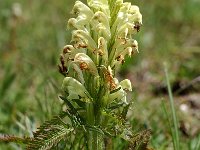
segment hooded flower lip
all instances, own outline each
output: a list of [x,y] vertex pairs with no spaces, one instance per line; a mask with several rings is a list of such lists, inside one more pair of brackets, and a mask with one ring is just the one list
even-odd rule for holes
[[111,36],[109,21],[108,17],[105,15],[106,14],[100,11],[97,11],[94,15],[91,21],[92,30],[97,33],[94,34],[97,34],[97,40],[98,38],[98,37],[103,36],[106,40],[110,40]]
[[80,1],[76,1],[76,2],[72,11],[72,14],[80,15],[78,14],[82,15],[83,13],[84,15],[89,17],[90,19],[93,15],[93,13],[89,7]]
[[63,50],[63,54],[71,53],[74,49],[75,51],[75,48],[71,45],[67,45],[65,46],[64,46]]
[[109,29],[110,25],[109,27],[109,22],[108,18],[103,12],[99,11],[98,11],[94,14],[93,19],[98,21],[98,22],[103,24],[105,27]]
[[135,5],[131,5],[131,6],[128,12],[129,13],[128,17],[130,21],[134,21],[134,23],[137,22],[140,24],[142,24],[142,16],[139,10],[139,7]]
[[72,37],[72,41],[79,42],[80,42],[80,40],[84,42],[87,46],[87,48],[93,52],[93,51],[97,49],[97,45],[95,41],[94,42],[93,38],[89,35],[90,34],[82,30],[75,30],[74,32],[73,30]]
[[96,13],[97,11],[101,11],[108,16],[110,16],[110,11],[108,6],[109,6],[108,4],[108,0],[86,0],[88,1],[88,5],[92,8],[93,8],[93,9]]
[[74,61],[74,58],[77,53],[85,53],[85,49],[83,48],[78,48],[78,49],[73,46],[73,45],[68,45],[64,46],[63,50],[63,54],[61,55],[62,57],[62,61],[61,61],[63,65],[65,65],[66,68],[69,68],[71,64],[72,61]]
[[68,21],[67,28],[69,29],[73,28],[81,30],[86,30],[85,26],[84,25],[88,23],[88,22],[87,18],[83,17],[84,16],[80,16],[76,18],[70,18]]
[[129,79],[126,79],[122,81],[118,84],[125,90],[127,90],[132,91],[132,87],[131,83]]
[[78,63],[81,70],[87,70],[91,73],[96,76],[98,76],[98,71],[95,64],[94,63],[91,58],[87,55],[83,53],[80,53],[76,54],[74,58],[74,62]]

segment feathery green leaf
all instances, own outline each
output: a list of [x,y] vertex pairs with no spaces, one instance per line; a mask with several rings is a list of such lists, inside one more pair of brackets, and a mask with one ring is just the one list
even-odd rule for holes
[[63,113],[59,116],[55,116],[52,120],[46,122],[41,126],[37,129],[40,129],[34,133],[34,137],[32,141],[28,143],[27,148],[27,150],[46,150],[50,149],[55,145],[59,143],[64,137],[72,131],[74,130],[73,128],[63,122],[62,120],[65,116],[67,114]]

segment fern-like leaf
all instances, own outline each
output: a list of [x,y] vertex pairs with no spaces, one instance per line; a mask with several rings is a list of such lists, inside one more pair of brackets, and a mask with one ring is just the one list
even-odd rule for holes
[[62,121],[62,117],[63,119],[65,115],[63,112],[60,116],[56,116],[51,120],[46,122],[41,126],[37,129],[39,130],[34,133],[34,137],[32,141],[28,144],[26,149],[29,150],[47,150],[51,149],[54,145],[58,144],[64,137],[72,131],[73,131],[73,128],[66,124]]
[[0,134],[0,142],[4,142],[7,143],[12,142],[22,144],[26,144],[32,141],[32,138],[26,137],[19,137],[11,135],[8,135]]
[[128,140],[129,142],[129,149],[132,150],[130,149],[144,150],[148,150],[148,145],[151,135],[151,130],[147,129],[148,130],[145,130],[139,133],[134,135]]
[[69,100],[61,96],[60,97],[66,104],[69,108],[68,110],[67,108],[66,114],[68,114],[68,116],[72,122],[73,126],[81,125],[85,123],[83,122],[85,122],[83,118],[79,113],[78,111]]

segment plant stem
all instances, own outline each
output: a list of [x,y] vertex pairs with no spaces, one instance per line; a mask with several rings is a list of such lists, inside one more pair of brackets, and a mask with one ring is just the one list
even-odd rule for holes
[[[88,149],[91,150],[102,150],[104,144],[102,134],[97,131],[95,131],[95,129],[93,130],[89,130],[87,134],[87,139]],[[99,126],[101,121],[100,122],[99,114],[99,110],[94,111],[94,104],[92,103],[88,104],[87,104],[86,108],[87,112],[87,121],[88,125],[92,127]]]
[[[86,105],[87,115],[87,124],[90,126],[94,126],[95,122],[94,109],[93,103],[90,103]],[[96,146],[95,144],[96,144],[94,136],[94,132],[89,130],[87,134],[87,139],[88,149],[90,150],[94,150]]]
[[89,131],[88,134],[88,140],[87,138],[88,142],[88,149],[91,150],[102,150],[103,148],[104,143],[103,142],[103,138],[101,134],[95,131]]

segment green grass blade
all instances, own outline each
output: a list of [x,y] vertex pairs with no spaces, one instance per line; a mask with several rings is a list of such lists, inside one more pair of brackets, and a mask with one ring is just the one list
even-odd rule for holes
[[173,123],[172,125],[170,118],[170,115],[167,111],[166,105],[165,104],[163,100],[162,102],[162,109],[165,115],[166,115],[166,120],[167,118],[168,127],[170,128],[171,136],[172,134],[172,139],[174,147],[175,150],[176,148],[176,143],[175,138],[176,140],[175,135],[173,127]]
[[198,137],[197,145],[196,143],[195,150],[199,150],[200,148],[200,134]]
[[165,73],[167,85],[169,97],[170,103],[170,107],[172,115],[173,124],[175,135],[174,139],[172,139],[176,141],[175,142],[174,149],[176,150],[180,150],[179,136],[178,129],[178,123],[175,109],[174,102],[174,101],[171,88],[167,69],[165,66]]
[[0,93],[0,99],[3,98],[3,97],[9,89],[12,84],[14,81],[16,77],[16,74],[15,73],[11,71],[10,65],[8,65],[7,69],[6,67],[6,71],[4,77],[5,78],[1,81],[2,83],[1,82]]

